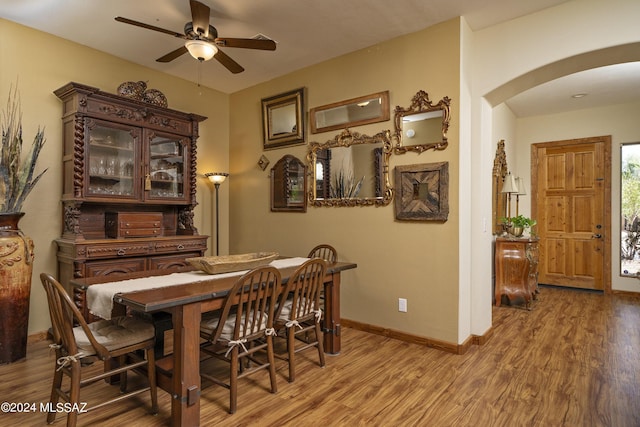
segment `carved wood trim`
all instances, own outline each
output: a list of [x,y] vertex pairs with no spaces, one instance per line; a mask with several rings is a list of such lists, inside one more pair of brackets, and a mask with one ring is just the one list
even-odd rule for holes
[[65,204],[64,207],[63,217],[63,221],[64,227],[63,234],[69,233],[75,236],[81,235],[79,220],[81,215],[81,211],[78,205],[74,204]]
[[[73,184],[74,188],[74,197],[78,198],[82,197],[84,177],[85,160],[85,148],[84,144],[76,144],[74,146],[74,152],[73,154],[74,158],[73,162],[74,168]],[[81,115],[77,115],[74,121],[74,141],[84,141],[84,126],[85,118]]]

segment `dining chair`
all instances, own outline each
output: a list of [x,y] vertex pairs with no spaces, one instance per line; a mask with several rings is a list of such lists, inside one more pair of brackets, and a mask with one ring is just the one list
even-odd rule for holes
[[[206,364],[201,363],[201,377],[230,390],[229,414],[235,413],[237,408],[237,384],[239,379],[265,369],[269,370],[271,393],[277,393],[273,340],[275,332],[273,325],[276,307],[279,303],[281,282],[280,272],[273,266],[260,266],[246,273],[236,280],[225,299],[221,311],[203,313],[200,328],[200,336],[205,340],[200,350],[208,356],[224,360],[230,364],[228,379],[213,372],[207,372]],[[256,357],[258,352],[266,352],[266,359]]]
[[320,244],[313,248],[308,254],[308,258],[320,258],[324,260],[329,264],[334,264],[337,260],[337,252],[335,248],[330,245],[326,244]]
[[[320,367],[325,366],[323,342],[321,327],[322,313],[320,302],[320,294],[323,288],[326,268],[326,261],[319,258],[312,258],[301,265],[290,278],[286,288],[287,297],[282,306],[275,326],[277,331],[286,331],[287,349],[286,354],[278,354],[278,358],[287,360],[289,367],[289,382],[293,382],[295,378],[295,354],[312,347],[317,347]],[[296,341],[302,342],[296,347]]]
[[[308,254],[308,258],[319,258],[324,259],[327,263],[329,265],[335,264],[337,261],[337,250],[333,246],[326,244],[320,244],[313,248]],[[322,288],[320,296],[321,305],[324,306],[325,297],[324,292]]]
[[[41,273],[40,278],[46,292],[52,326],[53,343],[49,346],[55,350],[56,358],[50,401],[52,408],[56,408],[61,397],[72,410],[67,412],[67,427],[76,426],[78,415],[82,409],[93,410],[108,404],[123,401],[134,395],[149,391],[151,399],[151,413],[157,415],[158,411],[154,349],[154,337],[155,333],[153,324],[145,320],[130,316],[117,317],[110,320],[100,320],[88,324],[61,284],[49,274]],[[109,379],[119,374],[120,394],[103,402],[83,408],[80,398],[80,389],[104,379]],[[145,368],[149,383],[127,393],[127,372],[139,368]],[[84,377],[87,368],[82,368],[93,363],[97,359],[103,361],[105,369],[96,374],[94,369]],[[48,412],[47,423],[55,422],[56,412]],[[69,378],[69,385],[63,387],[63,379],[65,375]],[[140,351],[145,357],[139,356]]]

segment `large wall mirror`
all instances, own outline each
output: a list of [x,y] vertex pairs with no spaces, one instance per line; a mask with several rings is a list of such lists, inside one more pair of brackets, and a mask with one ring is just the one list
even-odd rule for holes
[[394,150],[395,154],[403,154],[409,151],[422,152],[430,149],[437,150],[443,150],[448,146],[447,132],[449,127],[450,113],[450,99],[446,96],[435,105],[430,101],[427,93],[421,90],[414,95],[408,108],[397,106],[394,111],[395,130],[394,135],[396,144]]
[[392,149],[390,135],[390,131],[384,131],[372,136],[363,135],[346,129],[333,139],[323,143],[312,142],[307,156],[312,177],[309,188],[309,203],[313,206],[349,206],[386,205],[390,203],[393,197],[393,192],[388,177],[389,159]]
[[389,107],[389,92],[385,91],[330,104],[310,109],[310,113],[311,133],[317,133],[357,126],[389,120],[390,116]]

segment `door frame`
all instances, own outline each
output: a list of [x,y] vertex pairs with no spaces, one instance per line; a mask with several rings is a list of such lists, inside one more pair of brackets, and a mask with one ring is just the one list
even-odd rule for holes
[[536,143],[531,144],[531,205],[532,217],[536,218],[538,213],[537,198],[538,160],[538,148],[554,148],[571,145],[590,144],[600,142],[604,142],[604,202],[604,228],[603,232],[604,236],[603,255],[603,287],[605,294],[612,293],[612,277],[611,254],[612,256],[611,237],[611,212],[612,208],[611,199],[611,189],[612,179],[611,175],[612,161],[612,139],[611,135]]

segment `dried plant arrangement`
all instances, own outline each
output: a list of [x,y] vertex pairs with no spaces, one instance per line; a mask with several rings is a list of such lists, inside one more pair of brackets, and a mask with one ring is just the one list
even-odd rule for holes
[[41,150],[45,142],[44,129],[38,128],[30,149],[23,157],[22,150],[23,141],[22,124],[22,114],[17,86],[11,86],[9,93],[6,110],[2,111],[0,118],[2,133],[2,147],[0,155],[0,213],[16,213],[21,212],[22,206],[26,198],[43,175],[47,169],[34,176],[37,161]]

